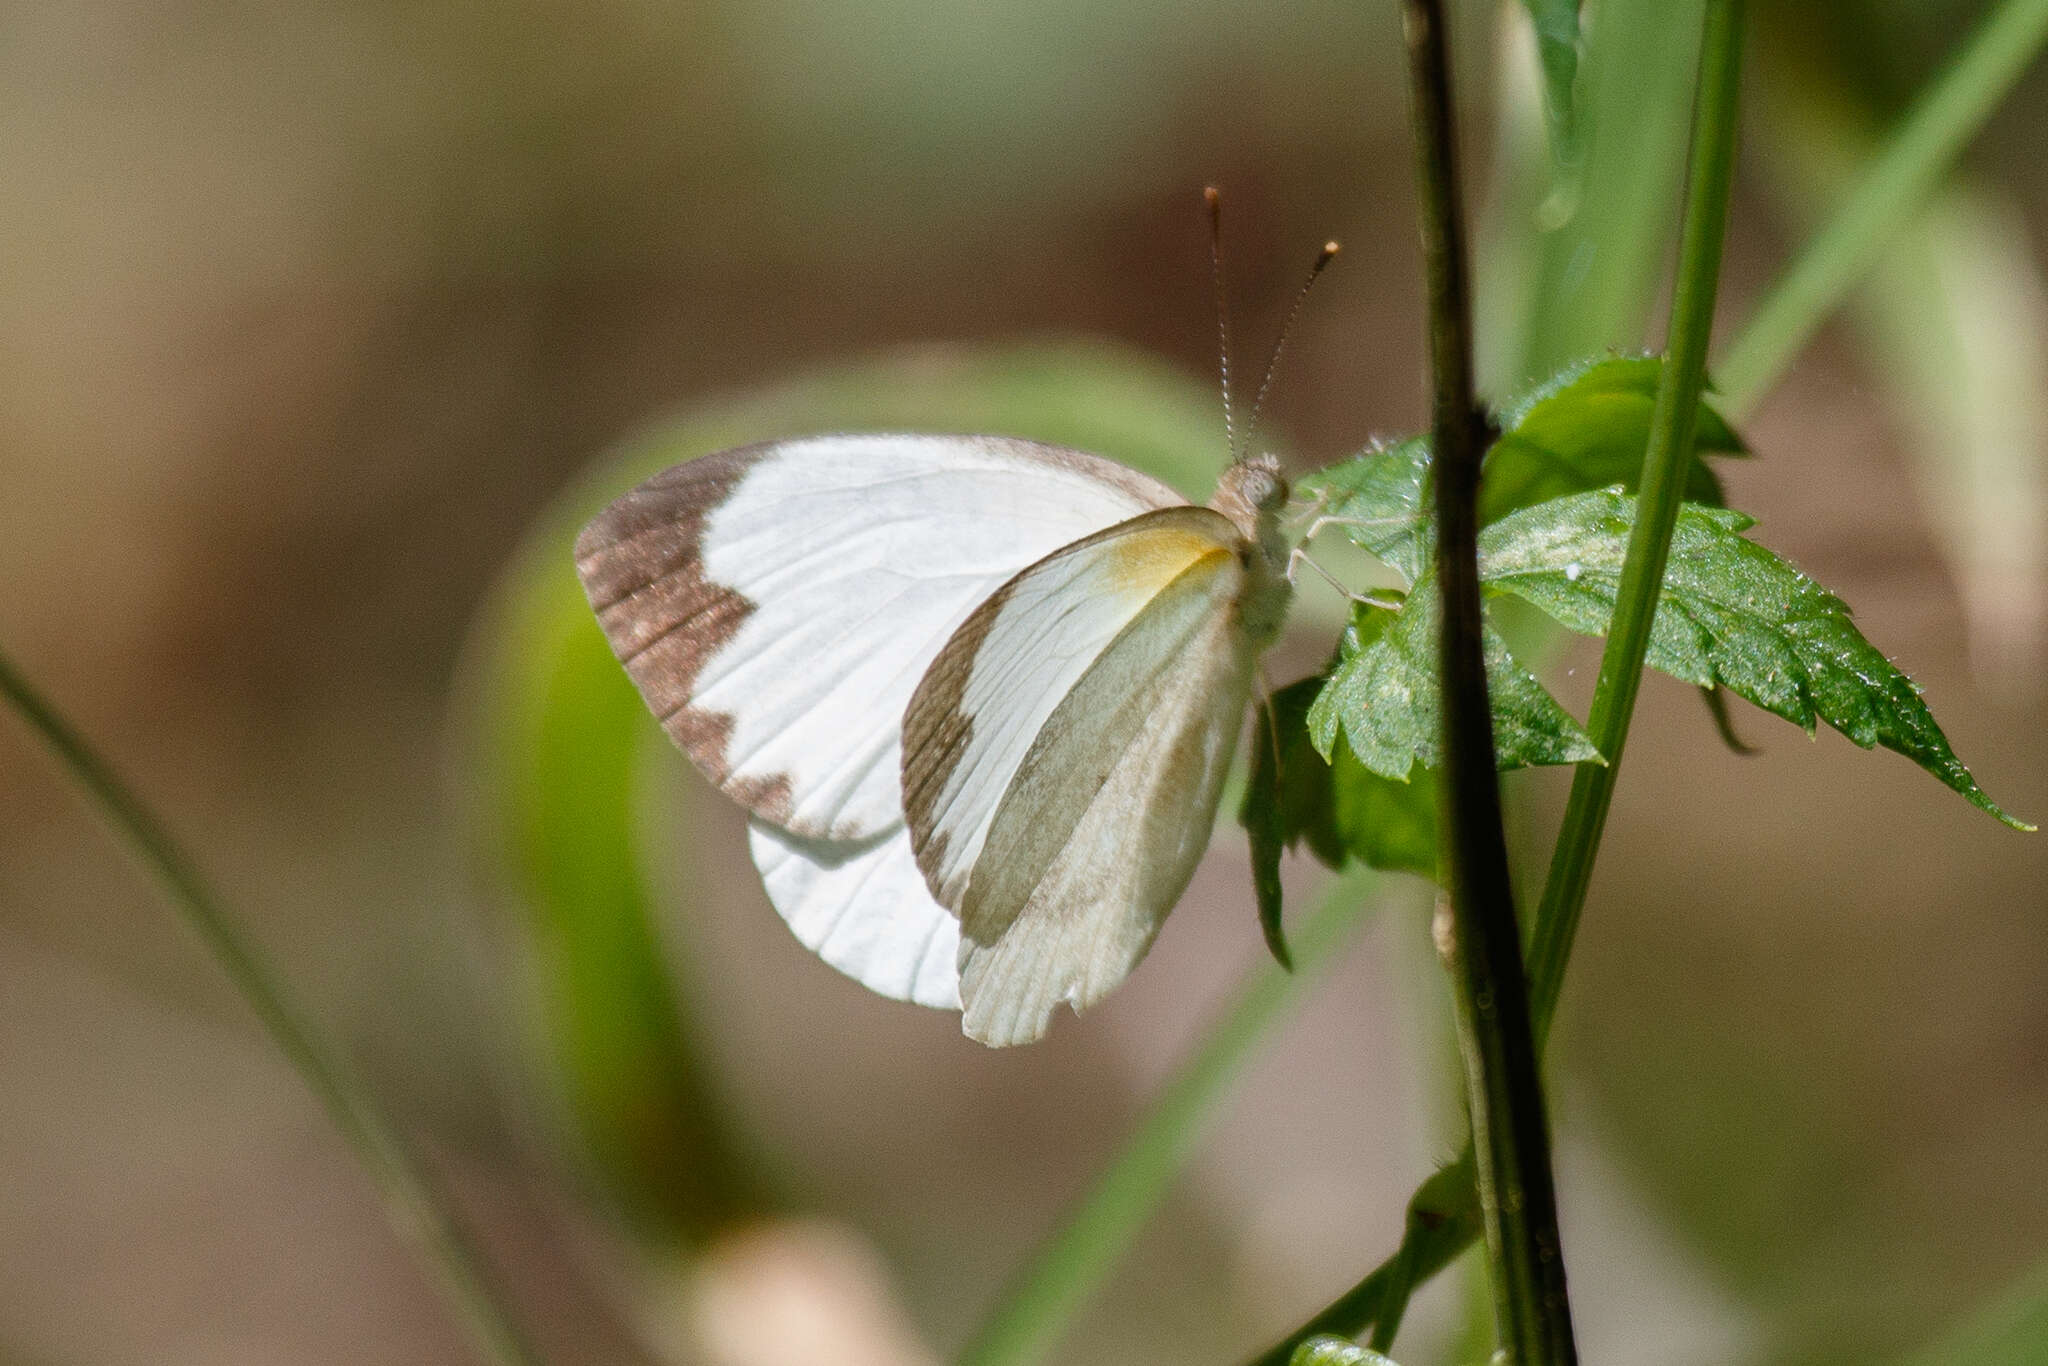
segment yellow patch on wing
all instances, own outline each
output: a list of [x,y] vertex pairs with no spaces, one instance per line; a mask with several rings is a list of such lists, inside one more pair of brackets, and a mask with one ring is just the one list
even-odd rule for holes
[[1169,524],[1132,532],[1106,544],[1104,568],[1107,585],[1114,592],[1150,599],[1187,571],[1208,560],[1225,561],[1232,555],[1229,547],[1201,530],[1183,525]]

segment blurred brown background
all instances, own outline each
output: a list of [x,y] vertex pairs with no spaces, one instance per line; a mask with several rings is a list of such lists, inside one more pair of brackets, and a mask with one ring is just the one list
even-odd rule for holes
[[[1304,465],[1422,420],[1419,299],[1393,5],[599,0],[464,4],[66,0],[0,4],[0,640],[157,801],[305,995],[461,1187],[553,1361],[689,1359],[676,1284],[593,1204],[536,1112],[512,930],[479,888],[452,733],[464,641],[496,574],[553,496],[601,450],[658,415],[897,343],[1089,334],[1148,348],[1205,383],[1215,339],[1198,188],[1226,185],[1240,337],[1255,358],[1319,242],[1348,247],[1293,339],[1273,424]],[[1566,1005],[1557,1073],[1567,1236],[1589,1362],[1852,1361],[1907,1350],[2011,1281],[2048,1245],[2048,844],[2004,831],[1901,761],[1737,712],[1761,759],[1729,756],[1685,688],[1649,686]],[[15,724],[0,728],[0,1362],[417,1362],[466,1350],[338,1142],[203,955]],[[2010,809],[2048,815],[2042,655],[2044,83],[2027,81],[1870,291],[1755,413],[1730,500],[1761,518],[1760,538],[1854,603],[1866,633],[1923,683],[1958,752]],[[1225,837],[1149,963],[1116,999],[1028,1053],[993,1056],[957,1038],[951,1018],[878,1001],[808,958],[759,899],[732,817],[705,805],[689,845],[728,911],[691,925],[687,978],[733,1121],[785,1192],[871,1241],[900,1312],[935,1352],[954,1348],[1259,954],[1239,841]],[[1413,886],[1398,885],[1366,938],[1280,1033],[1061,1360],[1226,1361],[1290,1326],[1392,1246],[1407,1190],[1456,1141],[1438,994]],[[1762,17],[1725,312],[1731,327],[1979,4],[1844,0]],[[1545,345],[1512,342],[1558,206],[1527,193],[1530,85],[1516,8],[1469,3],[1459,12],[1495,384],[1538,374]],[[1638,344],[1662,254],[1653,207],[1647,254],[1585,267],[1629,297],[1550,312],[1593,329],[1554,348]],[[1693,5],[1603,0],[1592,22],[1691,31]],[[1401,1355],[1432,1360],[1461,1311],[1437,1291]],[[1521,783],[1531,847],[1547,843],[1559,787]],[[1582,701],[1590,651],[1561,655],[1560,689]],[[1622,93],[1646,71],[1589,69]]]

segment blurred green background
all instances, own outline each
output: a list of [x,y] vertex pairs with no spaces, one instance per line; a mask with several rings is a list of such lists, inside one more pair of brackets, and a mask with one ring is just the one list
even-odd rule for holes
[[[1261,954],[1241,838],[1223,837],[1148,964],[1110,1003],[1023,1053],[984,1052],[945,1015],[880,1001],[810,959],[769,911],[742,852],[741,823],[669,754],[613,672],[579,676],[565,530],[642,467],[710,446],[838,425],[1018,430],[1141,460],[1197,492],[1224,460],[1200,186],[1224,185],[1242,367],[1254,367],[1318,244],[1347,245],[1291,342],[1268,433],[1302,469],[1423,421],[1420,294],[1392,3],[514,0],[506,5],[70,0],[0,4],[0,639],[154,799],[457,1187],[552,1362],[750,1361],[734,1323],[795,1322],[852,1366],[932,1361],[957,1347]],[[1897,759],[1736,714],[1762,758],[1730,756],[1686,688],[1649,684],[1561,1020],[1555,1077],[1567,1244],[1587,1361],[1849,1363],[1908,1354],[2025,1275],[2048,1245],[2048,847],[2002,830]],[[327,1124],[190,939],[15,724],[0,728],[0,1362],[415,1362],[457,1360],[464,1344]],[[1860,294],[1744,428],[1759,457],[1724,476],[1764,540],[1852,602],[1865,632],[1921,681],[1964,761],[2015,812],[2048,814],[2044,456],[2048,456],[2047,81],[2032,75]],[[1390,882],[1383,913],[1256,1062],[1159,1216],[1058,1353],[1067,1362],[1229,1361],[1289,1328],[1393,1246],[1407,1192],[1457,1141],[1440,999],[1416,885]],[[1519,6],[1458,7],[1487,371],[1496,392],[1582,353],[1652,338],[1683,135],[1697,0],[1591,3],[1583,161],[1554,180]],[[1953,0],[1758,6],[1724,337],[1983,6]],[[1421,1306],[1402,1359],[1434,1360],[1465,1311],[1447,1288]],[[1562,790],[1547,774],[1515,785],[1525,842],[1545,846]],[[1557,657],[1559,691],[1582,702],[1594,656],[1580,643]],[[1277,681],[1328,646],[1309,629],[1283,646]],[[535,840],[582,855],[536,870]]]

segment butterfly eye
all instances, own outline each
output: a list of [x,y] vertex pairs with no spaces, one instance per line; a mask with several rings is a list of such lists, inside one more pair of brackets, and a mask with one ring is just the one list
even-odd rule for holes
[[1262,473],[1263,477],[1254,482],[1250,490],[1252,503],[1262,512],[1278,512],[1286,505],[1289,495],[1287,481],[1276,473]]
[[1289,489],[1285,478],[1280,474],[1277,462],[1270,456],[1249,457],[1239,465],[1239,488],[1246,501],[1259,512],[1277,512],[1283,508],[1289,496]]

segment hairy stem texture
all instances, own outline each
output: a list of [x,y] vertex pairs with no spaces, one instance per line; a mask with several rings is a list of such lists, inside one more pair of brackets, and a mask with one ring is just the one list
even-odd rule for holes
[[1576,1360],[1557,1223],[1547,1128],[1509,872],[1483,652],[1483,622],[1477,559],[1477,487],[1487,428],[1474,393],[1471,303],[1444,10],[1440,0],[1404,0],[1404,18],[1429,314],[1436,527],[1435,570],[1443,600],[1438,660],[1443,700],[1442,864],[1447,896],[1437,916],[1435,938],[1453,985],[1498,1338],[1517,1366],[1563,1366]]

